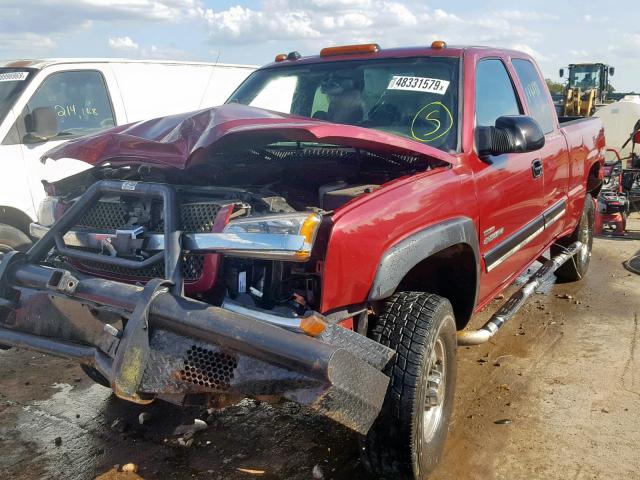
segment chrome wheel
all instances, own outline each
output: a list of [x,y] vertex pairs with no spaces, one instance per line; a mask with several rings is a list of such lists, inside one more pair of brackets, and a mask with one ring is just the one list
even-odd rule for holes
[[423,422],[423,442],[428,443],[431,441],[437,431],[443,416],[443,410],[446,388],[446,357],[444,341],[440,336],[438,336],[433,347],[428,369],[426,395],[424,407]]

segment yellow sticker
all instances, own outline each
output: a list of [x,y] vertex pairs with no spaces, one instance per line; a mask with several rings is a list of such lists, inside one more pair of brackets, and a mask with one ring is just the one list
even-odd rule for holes
[[425,106],[418,111],[414,117],[411,124],[411,134],[412,138],[420,142],[429,143],[441,138],[449,132],[453,126],[453,116],[450,110],[444,104],[439,101],[435,101]]

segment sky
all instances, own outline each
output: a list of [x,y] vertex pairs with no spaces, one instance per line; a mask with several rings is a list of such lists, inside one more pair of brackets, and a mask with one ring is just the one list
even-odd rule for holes
[[540,0],[534,2],[451,0],[447,2],[387,0],[0,0],[0,59],[58,57],[113,57],[192,60],[261,65],[272,61],[276,54],[297,50],[303,55],[317,54],[323,46],[376,42],[382,47],[411,46],[429,44],[435,39],[441,39],[452,45],[486,45],[519,49],[529,53],[539,62],[546,77],[559,81],[558,69],[570,63],[587,62],[604,62],[617,67],[612,82],[617,91],[640,91],[640,8],[635,0],[613,0],[609,2]]

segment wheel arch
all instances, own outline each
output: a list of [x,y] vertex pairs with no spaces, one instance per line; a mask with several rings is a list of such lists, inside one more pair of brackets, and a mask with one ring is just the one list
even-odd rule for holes
[[0,223],[12,226],[20,230],[28,236],[30,236],[29,227],[33,220],[24,212],[14,207],[6,206],[0,206]]
[[453,306],[458,328],[463,328],[468,322],[476,305],[479,293],[480,263],[479,245],[475,225],[469,217],[457,217],[419,231],[399,242],[387,250],[380,261],[369,296],[370,301],[384,300],[397,291],[422,291],[437,294],[448,299]]

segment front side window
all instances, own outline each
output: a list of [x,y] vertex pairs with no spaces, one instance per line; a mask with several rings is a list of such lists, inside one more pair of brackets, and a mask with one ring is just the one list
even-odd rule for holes
[[475,102],[476,126],[494,126],[497,119],[502,116],[514,115],[518,115],[522,113],[514,88],[508,73],[503,63],[498,59],[487,59],[478,63],[476,70],[476,89]]
[[24,143],[36,143],[40,141],[56,139],[62,139],[94,133],[115,126],[114,116],[104,80],[101,74],[96,71],[74,71],[53,74],[46,79],[28,102],[18,120],[18,129],[25,132]]
[[546,85],[543,85],[539,75],[533,64],[529,60],[515,59],[512,62],[524,90],[526,99],[532,116],[538,123],[545,134],[554,131],[554,119],[549,103],[550,101]]
[[244,82],[228,101],[286,113],[339,123],[375,129],[410,138],[416,141],[450,152],[456,151],[458,139],[459,71],[459,58],[422,57],[417,58],[383,59],[360,61],[340,61],[271,68],[257,71]]

